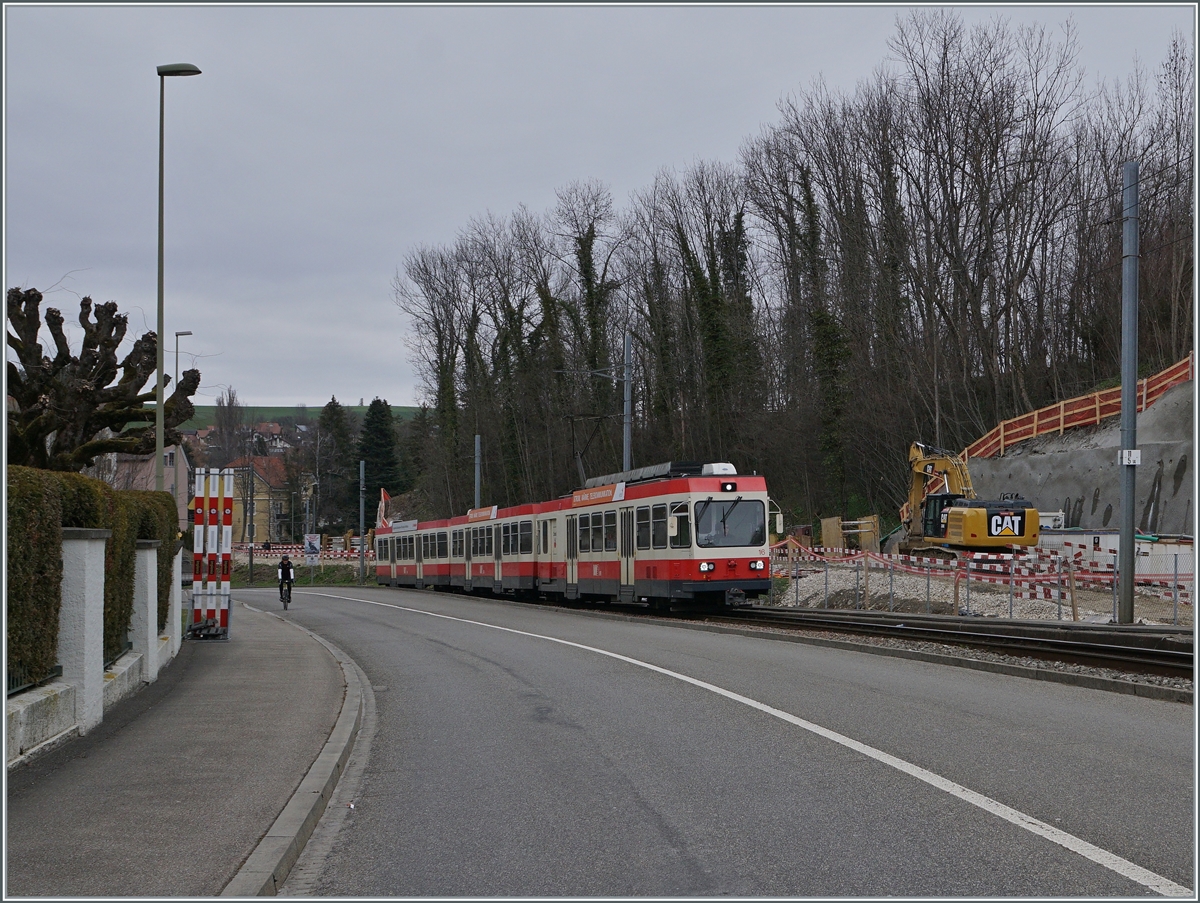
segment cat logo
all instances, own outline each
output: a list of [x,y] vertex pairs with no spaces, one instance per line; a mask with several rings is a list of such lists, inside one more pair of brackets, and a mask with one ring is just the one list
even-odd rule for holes
[[1023,535],[1023,526],[1024,514],[1012,512],[992,513],[989,522],[989,536],[1011,536],[1018,537]]

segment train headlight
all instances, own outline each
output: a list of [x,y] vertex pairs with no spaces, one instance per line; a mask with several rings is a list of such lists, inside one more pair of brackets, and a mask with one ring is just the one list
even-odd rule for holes
[[699,571],[703,573],[711,572],[715,570],[715,562],[701,562],[699,566]]
[[763,570],[765,567],[765,562],[761,560],[752,560],[748,563],[751,570]]

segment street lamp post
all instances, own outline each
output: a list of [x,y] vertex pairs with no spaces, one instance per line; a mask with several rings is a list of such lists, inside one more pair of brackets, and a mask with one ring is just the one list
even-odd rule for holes
[[164,363],[164,348],[162,341],[164,334],[163,272],[164,250],[164,142],[165,78],[169,76],[188,76],[202,74],[196,66],[186,63],[159,65],[156,70],[160,78],[160,129],[158,183],[158,267],[157,290],[157,313],[156,440],[155,490],[162,491],[164,487]]
[[173,385],[178,385],[178,370],[179,348],[179,338],[182,336],[190,336],[194,333],[190,331],[178,331],[174,333],[175,337],[175,363],[174,380]]

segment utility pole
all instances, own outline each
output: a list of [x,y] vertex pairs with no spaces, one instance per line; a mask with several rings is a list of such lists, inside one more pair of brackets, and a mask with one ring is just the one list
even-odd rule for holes
[[623,471],[628,471],[632,469],[632,451],[631,447],[632,425],[632,402],[631,385],[632,363],[632,338],[631,333],[627,328],[624,338],[624,423],[623,446]]
[[359,528],[360,550],[360,585],[365,585],[365,543],[366,539],[365,528],[365,460],[360,460],[359,477]]
[[1141,460],[1136,440],[1136,406],[1138,338],[1139,218],[1139,163],[1131,160],[1123,168],[1122,332],[1121,357],[1121,445],[1119,462],[1121,469],[1118,624],[1132,624],[1134,620],[1134,585],[1136,574],[1136,553],[1134,525],[1134,511],[1136,500],[1136,469]]
[[475,478],[474,491],[474,507],[479,508],[481,504],[481,438],[480,434],[475,434],[474,439],[474,451],[475,455],[474,462],[475,467],[474,474]]

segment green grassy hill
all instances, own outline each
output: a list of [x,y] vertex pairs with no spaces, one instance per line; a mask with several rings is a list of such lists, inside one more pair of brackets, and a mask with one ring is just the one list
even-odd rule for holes
[[[323,404],[304,408],[296,406],[245,406],[245,421],[249,423],[274,422],[287,418],[300,423],[303,414],[309,422],[314,422],[319,418]],[[187,430],[200,429],[212,426],[215,420],[216,405],[196,405],[193,418],[181,425],[180,429]],[[413,418],[418,407],[392,406],[393,415],[398,418],[407,420]],[[365,415],[368,406],[355,406],[345,405],[345,409],[361,418]]]

